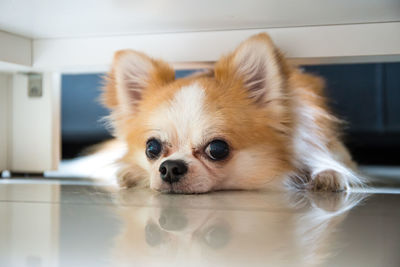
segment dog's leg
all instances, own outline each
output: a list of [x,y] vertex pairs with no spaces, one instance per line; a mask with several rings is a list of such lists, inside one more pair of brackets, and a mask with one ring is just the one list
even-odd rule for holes
[[123,188],[129,188],[135,186],[144,181],[147,176],[148,175],[146,171],[140,167],[136,165],[132,166],[132,165],[121,164],[119,171],[117,173],[117,181],[120,187]]
[[334,170],[327,170],[320,172],[315,175],[312,178],[309,185],[310,189],[314,191],[342,191],[346,189],[347,189],[345,184],[343,182],[343,178],[342,180],[341,174]]
[[[312,190],[319,191],[339,191],[348,190],[349,186],[356,185],[361,183],[360,177],[357,176],[356,169],[356,164],[352,159],[350,154],[343,144],[339,140],[335,140],[328,145],[329,152],[324,156],[330,160],[332,167],[331,169],[327,163],[326,169],[318,170],[311,170],[311,178],[309,186]],[[318,163],[315,164],[318,166]]]

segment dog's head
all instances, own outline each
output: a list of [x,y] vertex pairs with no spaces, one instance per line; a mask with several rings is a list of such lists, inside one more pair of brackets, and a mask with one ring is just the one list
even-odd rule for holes
[[259,188],[266,184],[271,184],[289,168],[291,116],[287,94],[287,82],[291,71],[280,54],[266,34],[259,34],[242,43],[234,52],[220,59],[213,70],[181,79],[174,79],[174,70],[165,62],[153,59],[144,54],[130,50],[124,50],[116,53],[103,97],[105,103],[112,111],[111,119],[115,128],[115,135],[127,144],[128,150],[122,160],[126,167],[126,172],[150,177],[150,188],[165,192],[197,193],[223,189],[246,189]]

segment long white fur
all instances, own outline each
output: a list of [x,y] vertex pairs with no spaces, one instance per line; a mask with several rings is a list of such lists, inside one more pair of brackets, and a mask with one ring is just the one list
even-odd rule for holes
[[[294,144],[295,158],[295,164],[300,170],[305,168],[309,170],[312,180],[321,172],[332,170],[339,174],[341,179],[342,184],[347,190],[351,190],[351,186],[361,186],[363,183],[363,178],[357,174],[350,168],[340,161],[338,155],[335,155],[327,146],[327,140],[316,122],[316,117],[326,117],[326,119],[330,119],[325,111],[314,108],[308,105],[298,98],[296,102],[296,111],[298,124],[295,130],[293,144]],[[298,90],[302,90],[300,87]]]

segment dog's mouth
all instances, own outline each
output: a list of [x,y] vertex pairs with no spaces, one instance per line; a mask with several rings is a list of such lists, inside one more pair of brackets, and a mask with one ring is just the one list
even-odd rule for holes
[[154,189],[157,190],[159,192],[167,194],[200,194],[209,192],[211,190],[205,190],[201,188],[198,188],[190,186],[183,184],[180,182],[176,183],[168,184],[163,184],[160,188]]
[[155,190],[162,193],[171,194],[181,194],[185,193],[184,190],[181,189],[179,183],[162,183],[160,187],[161,188],[155,188]]
[[156,191],[158,191],[165,194],[191,194],[186,192],[185,192],[181,190],[178,190],[171,188],[167,189],[161,189]]
[[170,187],[166,189],[167,188],[160,189],[156,191],[158,191],[162,193],[169,194],[196,194],[197,192],[190,190],[188,190],[182,189],[178,187],[170,186]]

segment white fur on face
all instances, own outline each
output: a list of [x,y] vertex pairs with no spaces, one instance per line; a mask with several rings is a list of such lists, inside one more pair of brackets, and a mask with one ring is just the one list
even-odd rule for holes
[[173,99],[154,112],[154,116],[150,120],[150,128],[161,132],[162,136],[160,136],[161,140],[171,143],[179,145],[180,148],[183,148],[191,143],[197,145],[203,141],[203,132],[206,131],[209,126],[211,118],[206,112],[205,107],[205,94],[204,89],[197,84],[193,84],[193,85],[182,87],[175,95]]
[[167,191],[171,190],[171,185],[162,182],[158,169],[161,163],[168,159],[179,160],[183,160],[188,164],[189,168],[188,172],[184,178],[179,182],[172,185],[174,191],[189,192],[202,192],[210,190],[216,181],[214,172],[212,176],[204,165],[206,165],[210,168],[215,168],[214,163],[210,163],[207,159],[193,155],[195,150],[201,150],[212,135],[211,131],[214,127],[218,119],[208,113],[205,101],[205,91],[199,84],[195,83],[191,85],[183,87],[176,93],[172,100],[167,102],[154,112],[149,121],[149,128],[152,129],[150,137],[158,138],[162,141],[169,151],[166,157],[162,157],[151,163],[150,178],[150,186],[155,189],[163,191]]

